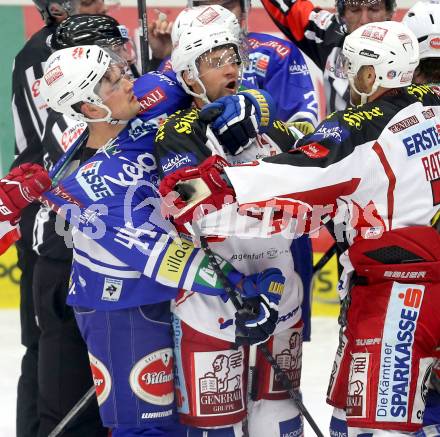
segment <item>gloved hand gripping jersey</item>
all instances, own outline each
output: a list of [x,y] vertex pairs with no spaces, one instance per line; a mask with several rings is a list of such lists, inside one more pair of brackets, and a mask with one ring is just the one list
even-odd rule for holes
[[25,163],[11,170],[4,178],[0,180],[0,221],[8,221],[12,224],[16,224],[20,217],[21,210],[38,198],[43,192],[49,189],[51,185],[51,181],[46,171],[39,164]]
[[274,332],[278,318],[278,306],[284,290],[285,278],[279,269],[275,268],[269,268],[260,273],[251,275],[245,277],[242,284],[243,310],[237,311],[235,315],[236,331],[236,345],[249,345],[262,343],[268,339]]
[[271,96],[265,91],[253,89],[249,89],[240,92],[235,95],[223,97],[203,107],[199,115],[200,119],[211,124],[211,128],[222,146],[233,155],[237,155],[250,145],[258,133],[265,133],[273,121],[273,118],[276,112],[276,108]]

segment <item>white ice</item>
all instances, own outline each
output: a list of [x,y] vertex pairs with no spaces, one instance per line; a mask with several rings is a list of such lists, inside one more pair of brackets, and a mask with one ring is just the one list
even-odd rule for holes
[[[328,435],[328,425],[331,413],[331,408],[325,404],[325,395],[329,376],[337,343],[338,334],[337,321],[333,318],[314,318],[312,322],[312,342],[305,343],[303,357],[302,386],[304,404],[316,421],[324,435]],[[24,350],[20,343],[19,315],[18,310],[0,310],[0,437],[15,437],[15,429],[16,386],[20,371],[21,356]],[[305,436],[312,437],[315,433],[306,425]]]

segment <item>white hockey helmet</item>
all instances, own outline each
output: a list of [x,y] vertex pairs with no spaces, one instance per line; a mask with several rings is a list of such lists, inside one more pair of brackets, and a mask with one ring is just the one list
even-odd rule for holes
[[189,7],[181,11],[177,17],[173,25],[171,36],[173,47],[177,45],[181,35],[187,31],[190,27],[204,26],[214,24],[223,26],[230,31],[240,38],[241,29],[237,18],[233,13],[221,6],[216,4],[212,5]]
[[[419,49],[417,40],[412,31],[402,23],[391,21],[370,23],[360,27],[346,37],[344,41],[343,52],[345,59],[345,69],[351,86],[361,97],[361,103],[365,103],[368,96],[372,95],[379,87],[390,88],[404,87],[411,84],[414,72],[419,62]],[[376,76],[371,92],[367,93],[362,93],[357,90],[354,84],[354,79],[361,67],[370,65],[374,67]]]
[[[190,8],[198,6],[219,5],[229,10],[233,7],[237,0],[187,0],[187,7]],[[243,32],[246,34],[248,29],[248,19],[251,6],[251,0],[239,0],[240,5],[241,9],[241,23],[239,23],[242,27]]]
[[[200,78],[198,67],[198,61],[202,55],[206,54],[218,48],[225,47],[225,49],[231,46],[234,50],[234,57],[226,56],[222,56],[220,61],[221,65],[214,66],[218,68],[228,63],[241,63],[240,44],[238,37],[228,29],[222,26],[215,24],[207,26],[202,26],[190,27],[186,32],[182,34],[176,47],[174,47],[171,57],[171,64],[179,82],[187,93],[201,99],[206,102],[209,102],[206,92],[206,88]],[[188,72],[188,78],[197,81],[200,85],[203,91],[201,94],[197,94],[190,89],[183,78],[183,72]]]
[[420,59],[429,58],[436,58],[440,57],[440,3],[433,1],[419,1],[407,12],[402,21],[405,24],[413,31],[417,38],[419,43]]
[[[127,68],[126,62],[110,51],[95,45],[87,45],[61,49],[53,53],[48,59],[45,65],[43,78],[41,78],[40,89],[42,95],[49,106],[56,111],[80,121],[93,122],[105,121],[111,123],[118,123],[121,121],[113,119],[110,108],[103,103],[103,99],[99,94],[100,82],[114,66],[123,69]],[[81,102],[88,102],[104,109],[108,112],[105,117],[97,119],[89,119],[83,114],[75,110],[72,106]]]

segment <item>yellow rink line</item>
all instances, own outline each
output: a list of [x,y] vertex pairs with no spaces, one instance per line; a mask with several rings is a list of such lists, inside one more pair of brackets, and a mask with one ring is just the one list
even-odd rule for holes
[[[337,316],[339,311],[339,303],[336,290],[337,280],[337,274],[336,259],[334,256],[315,278],[313,295],[312,316]],[[19,302],[19,290],[18,283],[20,276],[20,271],[16,265],[17,261],[16,251],[15,247],[11,247],[7,252],[0,257],[0,308],[18,308]],[[314,260],[315,264],[322,255],[322,253],[314,253]]]

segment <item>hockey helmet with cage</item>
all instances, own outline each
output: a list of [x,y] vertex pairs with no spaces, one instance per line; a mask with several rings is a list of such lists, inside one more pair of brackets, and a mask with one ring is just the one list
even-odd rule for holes
[[202,26],[215,24],[223,26],[234,34],[239,38],[241,30],[238,20],[234,14],[220,5],[212,4],[214,5],[209,5],[189,7],[181,11],[177,17],[173,25],[171,35],[173,46],[177,46],[180,36],[192,27]]
[[[173,50],[171,57],[172,68],[176,74],[177,79],[187,93],[204,101],[209,102],[204,85],[200,78],[198,66],[199,61],[202,56],[211,52],[216,49],[225,48],[225,53],[220,56],[219,64],[214,67],[218,68],[229,63],[241,64],[240,45],[238,37],[228,29],[223,26],[213,24],[208,26],[199,26],[189,28],[185,33],[181,35],[178,44]],[[203,91],[201,94],[194,93],[187,85],[183,77],[184,72],[188,72],[188,78],[199,83]],[[227,50],[231,46],[234,50],[234,56],[230,55]]]
[[[413,32],[402,23],[391,21],[369,23],[360,27],[350,34],[346,36],[343,47],[344,67],[352,88],[360,95],[362,104],[367,101],[367,97],[373,94],[379,87],[388,88],[397,88],[407,86],[411,84],[414,72],[419,62],[419,49],[417,40]],[[354,84],[354,79],[362,66],[373,66],[375,70],[375,81],[369,93],[362,93],[357,90]]]
[[[93,122],[103,121],[114,124],[121,122],[113,119],[110,108],[104,104],[104,98],[99,95],[102,80],[110,73],[116,69],[122,76],[128,67],[126,62],[112,52],[95,45],[65,48],[54,52],[48,59],[45,65],[44,72],[40,85],[40,92],[50,108],[67,116],[80,121]],[[97,119],[89,119],[74,106],[83,102],[93,104],[104,109],[108,113],[105,117]]]
[[431,58],[440,58],[440,3],[432,1],[419,1],[407,12],[402,21],[405,24],[413,31],[417,38],[419,43],[420,59]]
[[66,14],[69,16],[74,14],[79,11],[80,4],[80,0],[33,0],[33,2],[39,11],[42,17],[46,24],[53,22],[57,18],[62,19]]
[[94,15],[84,14],[79,14],[71,16],[64,20],[58,25],[51,43],[52,47],[57,50],[64,48],[82,45],[98,45],[102,47],[111,47],[126,44],[129,40],[128,29],[123,25],[121,25],[111,16],[99,14]]
[[[336,4],[335,6],[338,13],[340,17],[342,17],[345,11],[345,7],[350,4],[363,5],[367,6],[372,3],[371,0],[336,0]],[[390,12],[394,12],[396,8],[397,4],[396,5],[396,0],[385,0],[385,6],[386,10]]]

